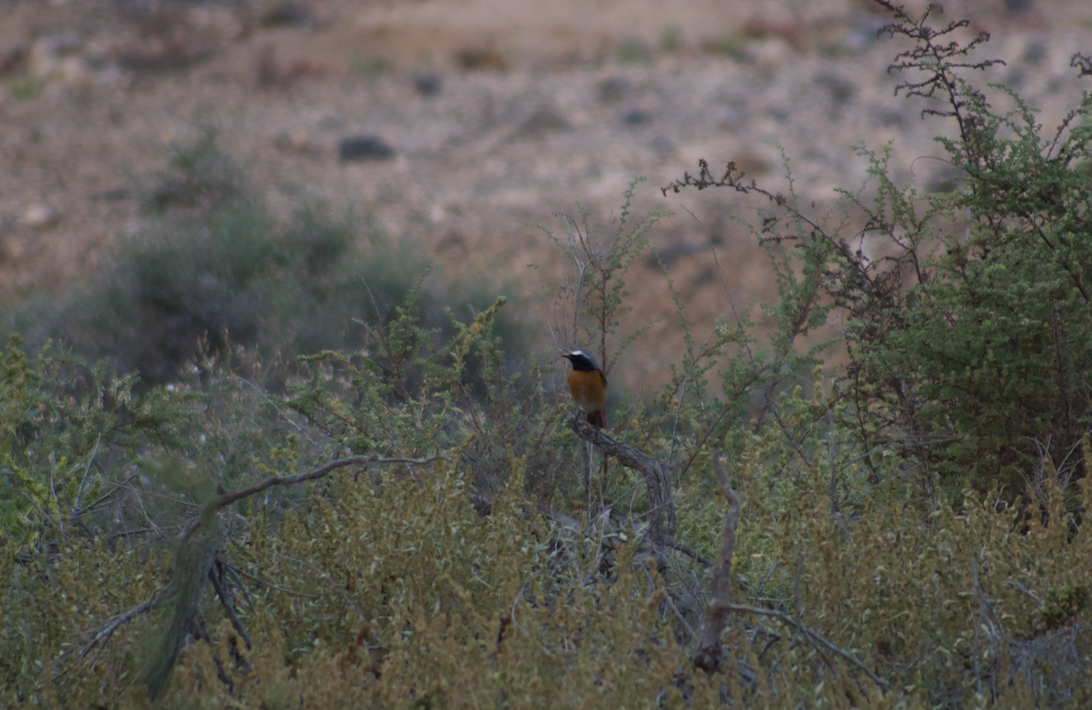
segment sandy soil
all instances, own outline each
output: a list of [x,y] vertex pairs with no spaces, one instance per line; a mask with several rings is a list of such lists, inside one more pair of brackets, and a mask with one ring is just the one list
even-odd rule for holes
[[[372,216],[394,236],[422,245],[452,273],[504,281],[521,291],[545,321],[558,286],[559,254],[533,223],[561,230],[556,211],[575,213],[578,199],[599,235],[618,210],[625,187],[636,176],[648,177],[638,188],[635,211],[673,210],[650,235],[700,327],[727,313],[725,285],[740,302],[771,292],[752,239],[730,218],[746,214],[743,203],[722,192],[661,196],[659,189],[705,158],[715,167],[732,160],[776,189],[786,188],[779,147],[791,161],[796,192],[821,208],[833,202],[835,186],[857,187],[864,181],[866,165],[849,146],[864,140],[873,149],[893,140],[892,170],[898,180],[926,188],[950,176],[932,137],[947,126],[917,118],[923,105],[892,95],[897,80],[885,70],[900,45],[874,37],[885,19],[862,1],[648,0],[434,0],[386,2],[311,0],[224,5],[126,0],[0,1],[0,303],[12,303],[38,289],[61,295],[69,283],[92,274],[118,236],[142,224],[135,189],[164,168],[172,142],[186,143],[209,125],[274,206],[287,210],[301,193]],[[1053,128],[1088,88],[1067,65],[1074,50],[1092,53],[1092,4],[1079,0],[1040,0],[1018,14],[999,0],[950,2],[947,18],[965,17],[994,36],[981,55],[1006,59],[988,78],[1014,84]],[[395,150],[393,160],[339,162],[338,141],[351,134],[376,134]],[[660,274],[643,266],[637,309],[643,318],[672,311]],[[664,358],[652,344],[626,376],[636,384]],[[438,93],[423,93],[416,80],[424,74],[440,79]],[[708,238],[718,241],[724,284],[710,256]]]

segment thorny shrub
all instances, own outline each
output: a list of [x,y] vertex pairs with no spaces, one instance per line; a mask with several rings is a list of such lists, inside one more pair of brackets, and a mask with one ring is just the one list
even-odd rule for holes
[[[992,86],[996,99],[1014,106],[1008,114],[995,111],[984,93],[959,75],[962,70],[983,70],[999,60],[972,61],[967,56],[989,38],[984,32],[964,45],[955,40],[968,23],[954,21],[939,31],[929,25],[932,8],[916,21],[882,0],[898,19],[881,32],[913,40],[914,47],[897,55],[892,71],[915,72],[896,90],[927,101],[923,114],[950,119],[958,125],[957,138],[937,138],[965,179],[955,192],[925,195],[893,184],[887,172],[888,151],[859,150],[870,165],[871,191],[839,191],[861,212],[863,228],[852,236],[808,216],[794,198],[745,181],[733,164],[717,179],[704,162],[698,177],[687,175],[668,189],[723,187],[768,198],[776,209],[764,215],[759,236],[765,243],[789,246],[815,282],[821,301],[808,305],[814,314],[830,309],[840,313],[851,358],[845,376],[858,416],[857,434],[864,448],[875,451],[896,449],[916,465],[924,494],[956,500],[967,482],[983,491],[994,481],[1012,501],[1041,459],[1076,462],[1073,453],[1092,422],[1088,374],[1092,367],[1092,182],[1087,177],[1092,148],[1092,98],[1087,91],[1051,137],[1043,134],[1034,110],[1005,86]],[[1072,63],[1082,76],[1092,76],[1092,59],[1077,54]]]

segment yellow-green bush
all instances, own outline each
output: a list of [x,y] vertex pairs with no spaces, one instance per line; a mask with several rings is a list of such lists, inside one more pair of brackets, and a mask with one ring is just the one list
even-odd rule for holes
[[[768,198],[782,213],[762,224],[781,299],[765,309],[776,330],[762,346],[745,314],[718,324],[703,342],[683,316],[678,362],[658,400],[620,404],[616,436],[668,465],[676,535],[649,541],[650,511],[639,474],[616,464],[586,469],[551,368],[532,362],[523,378],[505,375],[503,343],[492,329],[502,298],[467,324],[451,316],[445,341],[417,311],[415,289],[389,317],[360,327],[361,350],[308,356],[271,392],[239,375],[263,372],[262,361],[237,348],[199,356],[194,377],[135,395],[134,382],[52,348],[30,359],[13,339],[0,364],[0,701],[3,707],[330,708],[588,707],[1083,708],[1092,704],[1092,528],[1092,445],[1084,413],[1065,422],[1066,451],[1051,443],[1054,395],[1084,391],[1087,373],[1075,365],[1088,332],[1072,285],[1016,289],[1040,272],[1010,270],[966,317],[914,319],[924,308],[966,306],[948,279],[951,253],[920,262],[936,274],[905,294],[887,272],[849,252],[789,198],[711,174],[676,185],[727,185]],[[1076,329],[1054,393],[988,407],[967,420],[958,397],[936,396],[948,381],[914,365],[927,336],[967,346],[979,315],[1011,309],[1017,291],[1037,309],[1057,307]],[[656,217],[622,222],[600,242],[570,221],[563,247],[586,272],[567,295],[568,335],[596,343],[606,367],[644,330],[621,333],[626,279]],[[705,602],[727,505],[711,472],[712,453],[723,453],[741,508],[719,670],[697,670],[689,653]],[[992,213],[988,188],[1011,183],[1015,164],[979,151],[967,192],[933,202],[928,221],[957,204],[976,210],[973,245],[1004,237],[1015,252],[1026,247],[1012,230],[1018,190]],[[800,346],[840,296],[862,307],[850,316],[854,366],[824,384],[816,347]],[[1087,193],[1070,166],[1088,158],[1089,130],[1073,128],[1066,160],[1042,163],[1037,136],[1006,118],[982,126],[1018,128],[1016,142],[975,142],[1057,173],[1071,197]],[[880,191],[873,216],[889,235],[943,227],[917,219],[913,194],[896,190],[873,155]],[[1077,242],[1087,221],[1078,198],[1049,229]],[[956,81],[953,110],[987,113],[976,93]],[[346,455],[357,463],[283,488],[273,480],[343,463]],[[991,453],[986,469],[1021,472],[1026,478],[983,476],[975,451]],[[901,32],[928,43],[936,36],[904,16]],[[967,274],[991,272],[988,254],[971,251]],[[1080,276],[1081,250],[1051,262]],[[1018,465],[1010,455],[1041,436],[1040,447]],[[1040,357],[1017,336],[1013,358]],[[949,53],[934,76],[960,68]],[[1092,113],[1087,95],[1074,117]]]
[[[744,529],[764,531],[767,558],[784,562],[759,591],[767,567],[738,556],[735,570],[750,591],[733,590],[733,601],[786,612],[810,630],[851,654],[891,687],[879,687],[848,659],[808,641],[782,620],[737,612],[725,637],[732,664],[713,678],[688,666],[684,625],[671,595],[693,570],[675,557],[665,570],[624,544],[592,564],[597,549],[536,514],[523,497],[521,460],[484,517],[471,506],[468,471],[444,461],[420,471],[421,487],[405,472],[346,471],[312,485],[297,508],[274,522],[254,500],[223,558],[237,567],[248,593],[234,596],[255,645],[249,651],[207,592],[204,624],[212,640],[186,647],[160,700],[162,707],[603,707],[704,707],[725,692],[752,707],[834,706],[905,707],[1079,707],[1092,687],[1092,632],[1081,604],[1051,609],[1046,601],[1087,594],[1092,544],[1088,531],[1066,516],[1057,493],[1043,522],[1038,515],[971,492],[959,510],[944,506],[925,516],[890,484],[846,503],[841,525],[828,492],[841,464],[819,455],[807,462],[777,445],[779,431],[753,438],[731,473],[743,500]],[[139,550],[81,539],[31,557],[10,540],[4,551],[4,626],[18,632],[4,638],[5,704],[144,707],[150,704],[140,686],[129,688],[153,645],[164,611],[138,618],[80,661],[79,651],[102,621],[145,600],[167,576],[169,558],[154,554],[142,563]],[[780,474],[793,480],[778,507],[769,506],[771,454],[784,456]],[[816,427],[804,417],[792,418],[803,443]],[[1086,504],[1092,503],[1092,486],[1084,485]]]

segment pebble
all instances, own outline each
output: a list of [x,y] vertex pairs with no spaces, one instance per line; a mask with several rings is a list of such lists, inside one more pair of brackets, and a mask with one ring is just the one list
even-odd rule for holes
[[437,95],[441,92],[443,83],[440,75],[432,73],[420,74],[414,77],[414,89],[421,95],[427,97],[432,97]]
[[518,127],[515,133],[515,137],[522,138],[539,138],[551,133],[569,131],[572,127],[569,121],[556,109],[549,105],[541,105]]
[[33,229],[42,230],[47,229],[59,223],[61,215],[55,210],[45,205],[38,204],[30,206],[23,214],[22,221],[24,225]]
[[374,135],[357,135],[344,138],[339,142],[339,160],[343,162],[366,161],[389,160],[395,156],[395,150],[381,138]]
[[614,76],[610,76],[600,81],[597,88],[599,101],[603,104],[608,105],[617,103],[623,100],[632,89],[632,85],[630,81],[624,77]]

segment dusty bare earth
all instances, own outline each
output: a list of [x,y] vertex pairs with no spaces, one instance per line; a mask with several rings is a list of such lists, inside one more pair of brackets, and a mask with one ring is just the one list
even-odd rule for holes
[[[727,310],[723,287],[710,258],[707,236],[717,237],[726,285],[740,301],[771,291],[751,239],[729,218],[746,210],[723,192],[662,197],[659,190],[705,157],[716,167],[731,160],[778,190],[786,187],[777,141],[791,162],[795,188],[804,200],[832,204],[835,186],[858,187],[867,166],[849,147],[863,140],[874,149],[892,140],[895,179],[926,188],[950,176],[932,137],[948,127],[917,117],[924,105],[892,95],[897,79],[885,71],[900,44],[874,36],[886,19],[861,0],[419,0],[309,0],[223,4],[145,0],[0,0],[0,303],[10,304],[40,289],[60,296],[73,280],[91,275],[118,235],[141,225],[135,187],[164,168],[171,144],[190,142],[203,126],[215,127],[226,150],[245,168],[272,205],[288,209],[299,194],[323,196],[332,206],[370,215],[396,237],[421,245],[451,273],[509,282],[538,304],[546,321],[561,258],[531,222],[560,230],[555,211],[575,212],[578,199],[599,231],[618,210],[626,184],[642,175],[635,211],[675,211],[649,235],[699,324],[707,324]],[[1020,89],[1047,128],[1056,127],[1088,87],[1068,65],[1073,51],[1092,53],[1092,4],[1084,0],[967,0],[949,3],[946,19],[970,17],[972,31],[989,30],[994,38],[979,55],[1007,61],[987,76]],[[342,162],[338,157],[338,140],[353,134],[377,135],[395,151],[387,161]],[[641,317],[671,311],[661,276],[651,269],[638,284]],[[660,355],[652,345],[631,379],[654,367]]]

